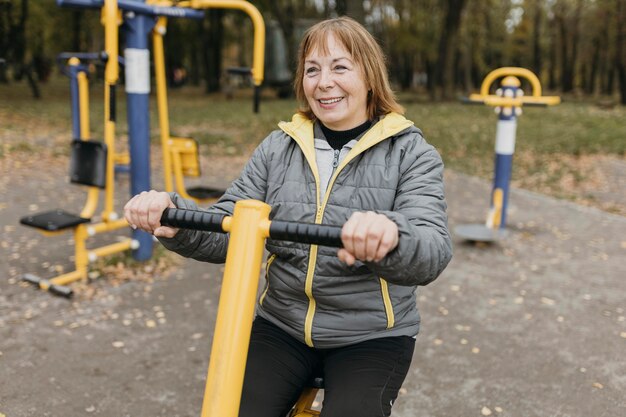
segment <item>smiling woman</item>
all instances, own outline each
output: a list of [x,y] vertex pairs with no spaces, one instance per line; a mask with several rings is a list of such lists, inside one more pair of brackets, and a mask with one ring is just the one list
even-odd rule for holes
[[[212,213],[232,215],[235,202],[244,199],[262,200],[272,207],[271,217],[289,221],[342,225],[342,250],[267,240],[266,287],[259,300],[252,331],[241,400],[240,417],[281,417],[286,415],[309,380],[323,374],[325,391],[322,417],[383,417],[391,415],[391,409],[410,366],[420,321],[415,294],[417,287],[434,281],[448,264],[452,254],[442,181],[443,164],[439,155],[411,122],[405,118],[390,89],[382,51],[370,34],[356,21],[345,17],[321,22],[308,29],[301,44],[295,88],[301,109],[288,122],[284,122],[259,145],[241,173],[218,202],[207,210]],[[161,213],[167,206],[197,210],[197,205],[174,194],[151,191],[136,196],[124,207],[127,222],[158,237],[164,246],[183,255],[207,262],[224,262],[228,238],[221,234],[168,228],[160,224]]]
[[327,40],[325,53],[319,45],[307,55],[304,66],[303,88],[309,108],[326,127],[335,130],[349,130],[362,124],[368,120],[367,109],[367,99],[369,89],[364,78],[362,68],[355,63],[351,55],[334,36],[330,35]]

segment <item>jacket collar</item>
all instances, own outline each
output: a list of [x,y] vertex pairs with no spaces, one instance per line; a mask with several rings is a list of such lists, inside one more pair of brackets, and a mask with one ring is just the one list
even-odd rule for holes
[[[354,155],[358,154],[386,139],[389,138],[413,125],[413,123],[398,113],[392,112],[384,116],[364,134],[351,151],[350,153]],[[313,121],[299,114],[295,114],[292,118],[291,122],[280,122],[277,126],[298,143],[311,167],[316,167],[313,128]],[[314,172],[317,169],[313,168]]]

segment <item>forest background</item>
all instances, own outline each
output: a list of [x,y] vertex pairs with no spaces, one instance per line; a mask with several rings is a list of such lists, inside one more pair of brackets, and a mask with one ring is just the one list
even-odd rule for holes
[[[280,72],[276,64],[292,68],[299,38],[307,26],[322,18],[347,14],[364,23],[382,44],[389,60],[390,75],[396,90],[423,92],[429,100],[455,99],[458,93],[468,93],[477,89],[487,72],[502,66],[518,66],[528,68],[538,75],[547,90],[585,98],[626,103],[626,0],[259,0],[251,2],[263,13],[268,29],[268,63],[267,84],[285,87],[289,75],[275,78]],[[38,84],[47,81],[54,71],[55,56],[62,51],[103,51],[103,31],[99,23],[99,14],[91,10],[73,10],[57,7],[54,0],[0,0],[0,84],[26,79],[34,95],[39,95]],[[170,19],[166,38],[167,66],[170,76],[177,69],[184,69],[189,83],[203,86],[206,92],[221,91],[228,80],[226,69],[231,66],[244,67],[251,65],[252,25],[244,13],[214,9],[208,11],[204,20]]]

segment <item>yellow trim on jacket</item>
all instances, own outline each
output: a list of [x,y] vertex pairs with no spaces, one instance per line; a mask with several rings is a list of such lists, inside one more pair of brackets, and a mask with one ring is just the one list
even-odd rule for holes
[[[310,166],[314,176],[316,185],[316,210],[315,223],[322,223],[324,211],[334,183],[341,170],[355,157],[382,141],[410,127],[414,124],[398,113],[389,113],[381,118],[375,125],[370,128],[350,151],[336,169],[330,180],[324,197],[320,204],[319,194],[320,188],[320,181],[316,161],[314,144],[313,121],[299,114],[294,115],[291,122],[281,122],[278,126],[298,144]],[[316,302],[312,290],[318,246],[311,244],[305,284],[305,293],[309,300],[309,304],[305,320],[304,331],[305,344],[313,348],[312,329],[316,306]],[[389,312],[385,301],[385,308],[388,315],[388,325],[389,323]],[[390,310],[393,316],[393,309]]]

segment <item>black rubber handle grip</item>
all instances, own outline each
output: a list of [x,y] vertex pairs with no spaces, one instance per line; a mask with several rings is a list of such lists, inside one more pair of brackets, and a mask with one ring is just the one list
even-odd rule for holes
[[227,216],[223,215],[210,213],[203,211],[199,211],[180,209],[168,208],[164,210],[161,218],[160,223],[165,226],[187,229],[209,231],[223,233],[222,225],[223,219]]
[[70,298],[73,296],[73,291],[71,288],[64,286],[58,285],[54,285],[54,284],[49,286],[48,291],[53,294],[59,296]]
[[[274,220],[270,224],[269,234],[271,239],[288,241],[334,247],[343,247],[341,239],[341,226],[335,226]],[[160,223],[165,226],[187,229],[209,231],[223,233],[222,225],[225,215],[209,213],[204,211],[168,208],[163,212]]]
[[274,220],[270,225],[270,239],[281,240],[310,244],[341,248],[343,246],[341,238],[341,233],[342,227],[338,226],[325,225],[306,223],[291,222]]

